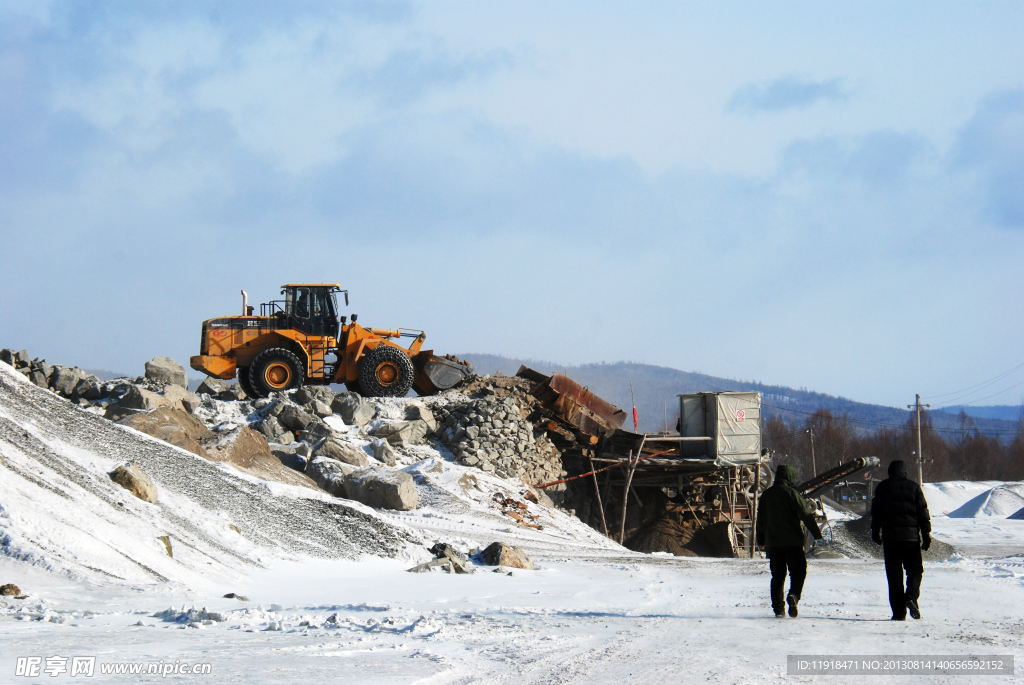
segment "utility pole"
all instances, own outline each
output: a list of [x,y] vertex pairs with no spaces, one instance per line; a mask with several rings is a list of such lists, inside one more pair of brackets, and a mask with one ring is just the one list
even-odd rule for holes
[[813,433],[813,428],[811,428],[807,431],[810,435],[811,452],[812,462],[812,477],[816,477],[816,465],[814,448]]
[[916,410],[917,446],[918,478],[919,485],[923,485],[923,465],[924,461],[922,449],[921,426],[921,411],[922,407],[930,408],[930,404],[921,404],[921,397],[917,393],[914,405],[908,405],[908,409],[912,409]]

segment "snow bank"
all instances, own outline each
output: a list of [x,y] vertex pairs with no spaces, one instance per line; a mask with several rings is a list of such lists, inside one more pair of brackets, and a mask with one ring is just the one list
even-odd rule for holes
[[947,514],[957,509],[970,500],[1004,483],[997,481],[948,481],[939,483],[925,483],[922,488],[928,504],[930,513],[933,517]]
[[971,518],[987,516],[1005,518],[1013,516],[1024,507],[1024,483],[1008,483],[990,489],[978,495],[946,515],[950,518]]

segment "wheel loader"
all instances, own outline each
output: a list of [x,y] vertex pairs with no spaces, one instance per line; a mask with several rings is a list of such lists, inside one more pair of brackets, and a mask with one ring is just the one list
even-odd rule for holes
[[[357,315],[339,315],[337,294],[342,294],[348,306],[348,292],[336,284],[288,284],[281,286],[282,299],[260,304],[260,316],[255,316],[246,292],[242,291],[242,315],[210,319],[203,322],[199,355],[190,358],[190,367],[224,381],[235,377],[248,396],[265,397],[274,392],[291,390],[307,385],[345,384],[348,389],[369,397],[403,397],[413,388],[421,395],[435,394],[455,386],[472,372],[471,366],[452,357],[438,357],[430,350],[421,350],[427,335],[419,330],[369,328],[357,324]],[[407,348],[394,341],[402,338],[413,338]]]

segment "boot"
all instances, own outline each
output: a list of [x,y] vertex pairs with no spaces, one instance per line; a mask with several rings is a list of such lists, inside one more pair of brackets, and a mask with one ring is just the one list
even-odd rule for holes
[[798,602],[797,598],[792,594],[787,596],[788,612],[789,616],[795,618],[798,616],[798,610],[797,606]]
[[917,620],[921,619],[921,615],[919,607],[916,600],[911,599],[906,601],[906,606],[910,614],[913,619]]

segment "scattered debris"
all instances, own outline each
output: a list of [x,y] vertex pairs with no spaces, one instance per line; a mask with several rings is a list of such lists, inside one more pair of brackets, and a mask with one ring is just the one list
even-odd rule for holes
[[542,526],[532,522],[537,520],[539,516],[529,514],[528,507],[524,502],[520,502],[511,497],[507,497],[499,493],[494,493],[493,498],[494,505],[504,514],[516,520],[519,525],[531,528],[538,530],[542,530]]

